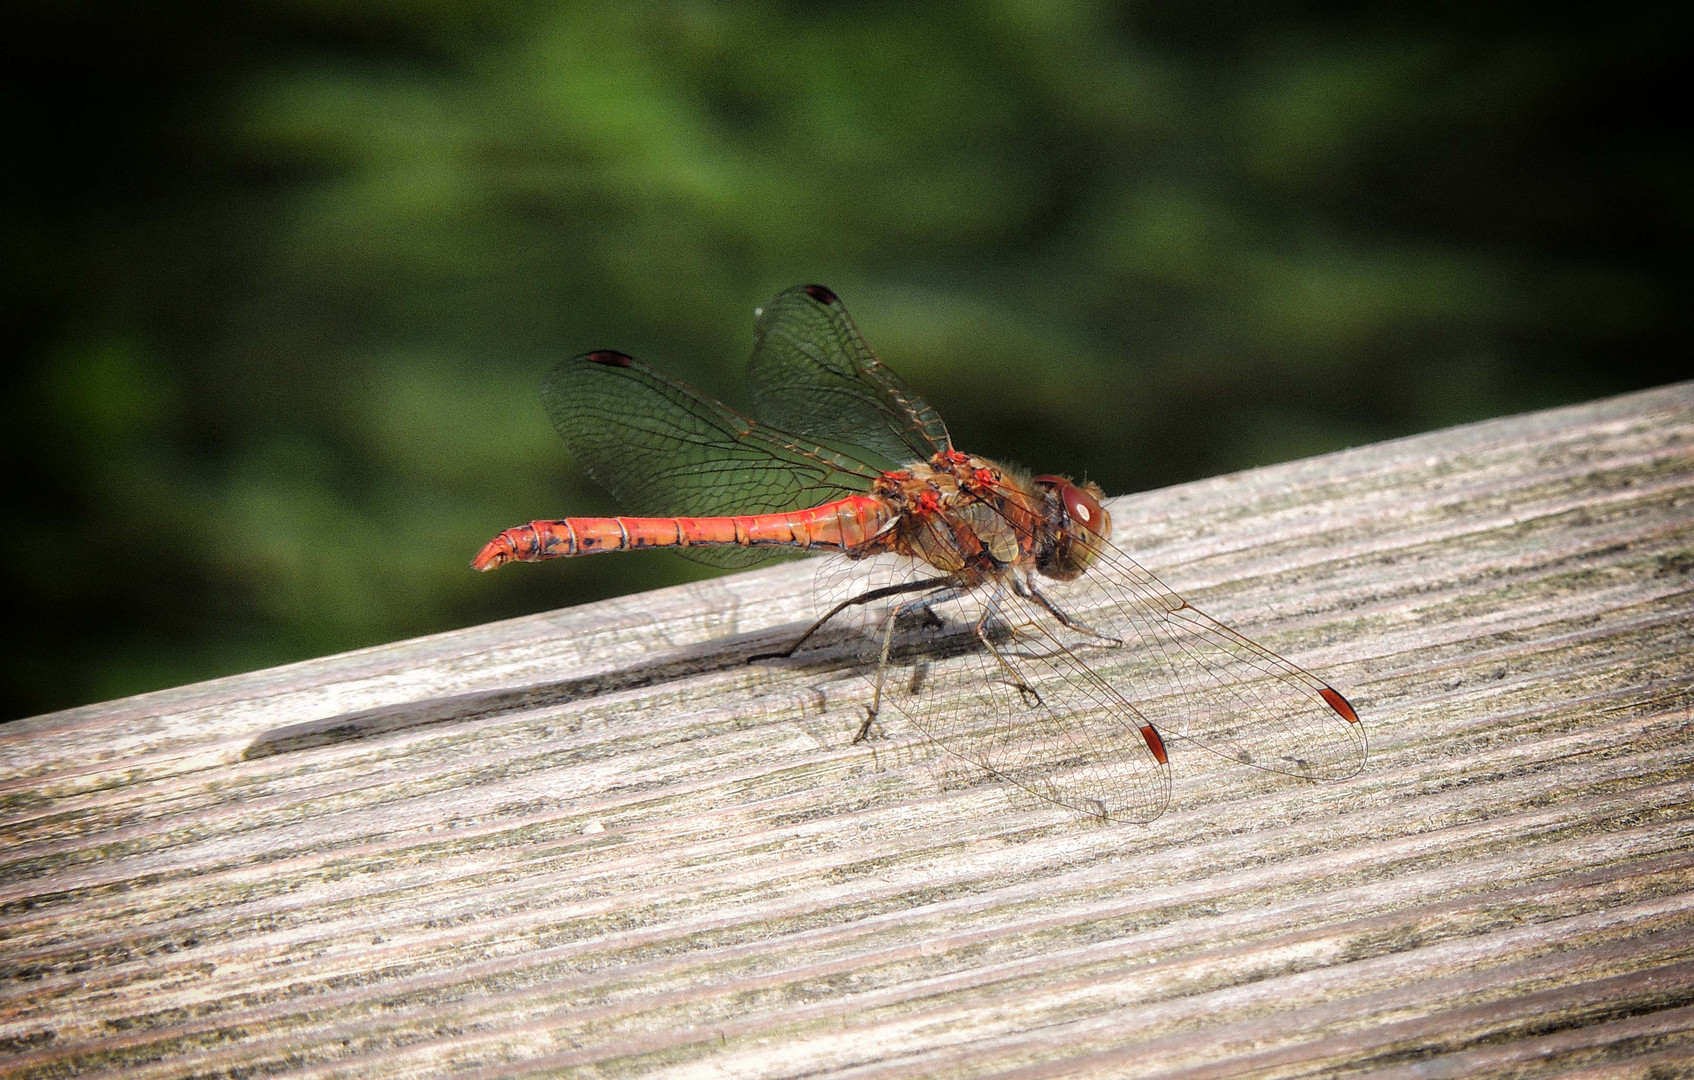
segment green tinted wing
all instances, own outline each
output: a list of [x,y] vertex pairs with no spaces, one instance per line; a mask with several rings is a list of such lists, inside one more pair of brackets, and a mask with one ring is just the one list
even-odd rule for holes
[[952,447],[944,423],[923,398],[876,358],[855,327],[839,298],[823,286],[805,285],[786,290],[757,312],[756,343],[747,373],[756,416],[776,427],[794,432],[833,448],[857,449],[878,456],[889,468],[924,459]]
[[[755,421],[672,380],[622,353],[606,350],[573,357],[554,368],[542,386],[543,403],[557,431],[584,470],[634,516],[725,516],[803,509],[866,491],[881,470],[879,463],[822,446]],[[727,548],[693,548],[682,553],[715,566],[743,566],[779,555],[780,551]]]

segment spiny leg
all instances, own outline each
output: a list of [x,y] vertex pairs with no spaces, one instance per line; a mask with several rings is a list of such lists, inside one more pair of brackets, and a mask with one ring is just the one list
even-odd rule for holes
[[866,707],[865,717],[852,739],[852,743],[856,744],[866,740],[879,712],[886,667],[891,648],[891,644],[897,618],[904,604],[896,604],[888,613],[878,660],[873,681],[873,695],[871,703]]
[[873,698],[866,710],[866,716],[852,740],[855,744],[868,738],[870,728],[874,724],[880,709],[880,702],[894,634],[899,617],[910,607],[921,606],[940,622],[929,606],[950,599],[964,590],[961,586],[949,583],[947,579],[928,579],[929,583],[944,582],[935,589],[933,595],[899,603],[889,609],[873,683]]
[[1122,639],[1104,633],[1078,620],[1073,619],[1044,595],[1035,585],[1033,577],[1021,583],[1014,580],[1014,586],[1019,592],[1035,600],[1059,622],[1066,627],[1096,637],[1107,643],[1113,648],[1123,645]]
[[1025,681],[992,641],[986,630],[989,620],[994,617],[1000,597],[997,593],[985,603],[982,615],[977,621],[974,628],[977,637],[1007,675],[1009,684],[1018,691],[1025,704],[1042,704],[1041,695]]
[[[830,620],[847,608],[873,602],[886,597],[945,585],[951,579],[938,577],[917,580],[875,588],[840,602],[812,624],[787,648],[778,652],[758,654],[748,657],[748,663],[771,659],[784,659],[792,656],[799,647]],[[896,610],[904,606],[897,605]]]

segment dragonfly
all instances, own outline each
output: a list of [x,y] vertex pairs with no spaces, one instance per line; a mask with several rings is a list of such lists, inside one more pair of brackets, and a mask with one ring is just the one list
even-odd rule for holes
[[[936,410],[871,351],[836,294],[818,284],[790,287],[755,312],[755,345],[747,373],[754,415],[745,415],[616,350],[596,350],[564,360],[545,379],[541,397],[552,422],[577,461],[630,515],[537,520],[504,530],[484,545],[471,564],[484,572],[509,563],[663,547],[720,567],[741,567],[794,551],[829,555],[819,574],[819,617],[785,649],[753,660],[789,656],[833,626],[854,662],[870,668],[872,693],[854,743],[879,730],[882,707],[890,704],[964,773],[1013,785],[1039,799],[1108,821],[1148,822],[1162,814],[1171,798],[1170,744],[1191,744],[1259,769],[1317,780],[1352,777],[1366,760],[1366,733],[1352,704],[1330,684],[1195,608],[1117,546],[1101,487],[1054,474],[1033,475],[957,450]],[[896,692],[894,671],[913,671],[905,692]]]

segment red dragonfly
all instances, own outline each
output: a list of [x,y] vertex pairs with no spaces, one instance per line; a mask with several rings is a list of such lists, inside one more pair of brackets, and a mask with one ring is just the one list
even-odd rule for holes
[[[559,364],[544,383],[543,399],[554,425],[588,473],[636,516],[539,520],[501,532],[474,558],[473,567],[645,548],[673,548],[717,566],[744,566],[790,549],[839,553],[821,578],[822,616],[780,656],[789,655],[827,625],[853,624],[845,639],[874,667],[874,693],[854,741],[867,737],[883,703],[891,703],[955,762],[1103,820],[1150,821],[1166,808],[1170,785],[1166,738],[1175,737],[1258,768],[1315,779],[1344,779],[1363,767],[1365,730],[1348,700],[1322,680],[1195,609],[1113,544],[1101,488],[1055,475],[1030,476],[954,449],[944,423],[928,404],[870,351],[836,294],[818,285],[787,289],[758,312],[749,380],[758,420],[745,416],[616,351],[592,351]],[[914,667],[908,693],[885,689],[891,667]]]

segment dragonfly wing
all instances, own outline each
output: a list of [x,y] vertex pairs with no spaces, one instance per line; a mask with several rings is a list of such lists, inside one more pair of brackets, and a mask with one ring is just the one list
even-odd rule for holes
[[1123,691],[1163,734],[1200,745],[1221,755],[1264,770],[1318,779],[1341,779],[1360,771],[1366,754],[1365,730],[1344,698],[1316,676],[1199,611],[1115,546],[1103,541],[1094,565],[1074,582],[1061,585],[1036,584],[1054,605],[1076,621],[1123,644],[1107,647],[1097,634],[1092,645],[1077,637],[1076,645],[1093,671]]
[[[808,440],[760,424],[621,353],[605,350],[576,356],[557,365],[543,383],[542,401],[557,431],[584,470],[632,514],[644,516],[724,516],[803,509],[868,490],[881,468],[863,457],[823,448]],[[722,548],[683,549],[689,557],[718,566],[746,566],[781,554],[770,549]]]
[[838,297],[820,285],[790,287],[757,312],[756,341],[747,376],[758,417],[779,428],[799,433],[831,447],[861,448],[880,456],[889,468],[928,458],[951,446],[945,425],[929,404],[875,356],[856,328]]
[[965,594],[934,605],[933,620],[905,617],[884,675],[883,702],[935,745],[932,769],[945,788],[986,779],[1008,783],[1037,800],[1105,820],[1147,823],[1162,814],[1169,799],[1170,773],[1161,739],[1145,718],[1064,639],[1066,631],[1032,600],[1004,586]]

